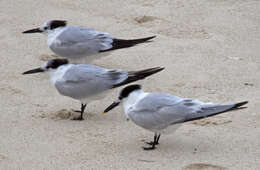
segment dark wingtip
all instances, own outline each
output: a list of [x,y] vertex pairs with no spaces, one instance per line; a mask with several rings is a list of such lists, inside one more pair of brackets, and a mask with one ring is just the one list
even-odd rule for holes
[[146,73],[147,71],[147,76],[154,74],[161,71],[165,69],[164,67],[156,67],[149,69],[145,70]]
[[149,40],[157,37],[156,36],[156,35],[152,36],[142,39],[148,41]]
[[132,71],[128,72],[128,78],[122,82],[117,84],[113,85],[113,89],[114,88],[133,82],[144,79],[147,77],[148,77],[165,69],[164,67],[153,67],[155,68],[144,69],[146,70]]
[[165,67],[157,67],[156,69],[157,71],[161,71],[165,69]]
[[149,73],[149,72],[153,74],[161,71],[165,69],[164,67],[156,67],[152,68],[144,70],[142,71]]
[[119,49],[124,48],[128,48],[136,45],[141,43],[145,43],[152,42],[148,40],[150,40],[156,37],[157,36],[151,36],[149,37],[142,38],[136,39],[113,39],[112,48],[106,50],[102,50],[99,52],[103,52]]
[[150,40],[156,37],[155,35],[153,36],[152,36],[144,38],[137,39],[129,40],[133,42],[131,43],[137,44],[147,42],[151,42],[148,40]]
[[248,101],[244,101],[242,102],[241,102],[234,104],[234,108],[233,106],[234,110],[236,108],[238,108],[248,103]]

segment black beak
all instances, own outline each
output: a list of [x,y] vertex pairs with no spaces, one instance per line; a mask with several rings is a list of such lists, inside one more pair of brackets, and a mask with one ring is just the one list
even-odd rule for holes
[[34,28],[36,29],[32,29],[22,32],[25,33],[40,33],[44,31],[40,30],[40,28]]
[[31,74],[36,73],[43,72],[45,71],[41,68],[35,68],[37,69],[30,70],[23,73],[23,75],[26,74]]
[[121,102],[118,101],[114,102],[104,110],[103,114],[111,110],[120,104],[120,103]]

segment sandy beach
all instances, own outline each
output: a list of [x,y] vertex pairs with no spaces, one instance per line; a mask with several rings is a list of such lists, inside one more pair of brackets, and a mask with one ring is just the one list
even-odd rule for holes
[[[47,0],[43,1],[25,0],[0,0],[0,23],[0,54],[1,58],[0,77],[0,166],[0,170],[37,169],[59,170],[98,169],[161,169],[192,170],[206,169],[215,170],[255,170],[260,169],[260,38],[260,0],[126,0],[93,1]],[[93,63],[107,68],[115,68],[129,70],[137,70],[157,66],[164,66],[165,70],[137,83],[142,84],[145,91],[170,93],[181,97],[194,98],[207,102],[219,102],[227,104],[248,100],[247,109],[225,113],[217,116],[184,124],[174,134],[162,136],[158,148],[153,151],[143,151],[144,141],[152,140],[154,134],[147,131],[126,120],[122,107],[117,108],[105,115],[100,114],[117,96],[121,88],[114,90],[103,100],[90,103],[85,110],[85,121],[74,121],[69,119],[77,114],[71,109],[78,109],[81,104],[77,101],[60,95],[51,84],[47,75],[38,75],[23,76],[23,72],[40,66],[53,54],[46,44],[46,37],[40,34],[24,35],[23,31],[39,26],[44,22],[53,19],[67,20],[69,25],[84,26],[109,33],[119,38],[137,38],[155,35],[157,36],[152,43],[141,44],[136,47],[114,51],[108,56]]]

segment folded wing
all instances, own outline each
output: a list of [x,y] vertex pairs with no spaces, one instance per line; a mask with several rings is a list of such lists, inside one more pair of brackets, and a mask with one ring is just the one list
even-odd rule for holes
[[160,130],[165,128],[170,125],[176,124],[203,118],[212,116],[229,111],[239,108],[248,102],[243,102],[235,104],[229,105],[218,105],[210,103],[205,103],[197,100],[189,99],[184,99],[179,97],[166,94],[158,94],[154,93],[148,95],[140,101],[139,101],[137,105],[129,111],[129,117],[137,124],[147,129]]
[[85,56],[89,55],[96,54],[100,51],[105,50],[112,48],[112,46],[113,38],[107,33],[97,31],[92,29],[80,27],[67,27],[67,29],[62,32],[57,38],[57,43],[52,44],[50,47],[53,51],[59,55],[66,57],[74,57]]

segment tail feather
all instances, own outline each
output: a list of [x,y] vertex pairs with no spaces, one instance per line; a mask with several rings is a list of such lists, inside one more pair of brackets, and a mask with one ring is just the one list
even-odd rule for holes
[[149,42],[148,40],[155,38],[157,36],[152,36],[150,37],[143,38],[137,39],[128,40],[120,39],[113,39],[112,46],[112,48],[105,50],[100,51],[100,52],[104,52],[113,50],[122,48],[126,48],[131,47],[140,43]]
[[222,105],[207,107],[202,108],[201,110],[193,114],[188,115],[185,120],[184,122],[186,122],[196,120],[213,116],[226,112],[239,109],[243,109],[247,107],[240,107],[248,103],[248,101],[244,101],[242,102],[230,105]]
[[149,76],[156,73],[161,71],[165,69],[162,67],[154,67],[156,68],[151,68],[143,70],[138,71],[134,71],[128,72],[128,78],[124,80],[124,81],[117,84],[112,87],[115,88],[123,85],[128,84],[132,82],[137,81],[143,79],[144,79]]

